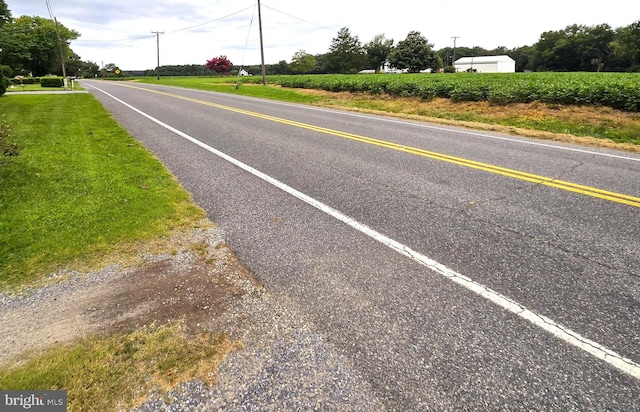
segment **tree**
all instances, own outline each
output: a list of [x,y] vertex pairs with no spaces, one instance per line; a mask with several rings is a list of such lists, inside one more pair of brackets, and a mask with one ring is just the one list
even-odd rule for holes
[[97,77],[97,76],[99,72],[99,67],[97,63],[90,61],[86,61],[88,62],[83,62],[84,64],[81,69],[80,73],[80,77],[85,78],[92,78]]
[[516,64],[516,71],[532,70],[534,68],[532,67],[534,48],[531,46],[522,46],[514,49],[507,53],[510,57],[514,59]]
[[421,35],[419,31],[411,31],[405,40],[399,42],[397,46],[392,50],[389,56],[389,63],[394,67],[400,69],[408,69],[409,72],[416,73],[429,68],[433,69],[437,69],[437,61],[435,52],[433,50],[433,45],[428,43],[427,39]]
[[207,69],[211,71],[215,72],[220,75],[226,75],[233,65],[229,59],[224,55],[220,55],[222,56],[212,58],[211,60],[207,60],[206,65]]
[[611,43],[613,55],[611,59],[615,59],[615,68],[633,71],[640,71],[640,20],[625,27],[619,28],[616,31],[616,39]]
[[370,67],[375,69],[377,73],[386,63],[393,47],[394,39],[386,39],[385,34],[379,34],[374,37],[372,41],[366,44],[365,47]]
[[316,58],[312,55],[303,50],[299,50],[301,51],[296,52],[292,58],[291,62],[289,66],[292,72],[298,74],[303,74],[310,73],[315,67],[317,62]]
[[268,74],[281,75],[286,75],[291,73],[291,70],[288,63],[284,60],[280,60],[277,64],[273,65],[271,65],[265,68],[265,71],[270,70],[266,73]]
[[[55,25],[51,20],[35,16],[23,16],[0,26],[0,42],[3,51],[0,55],[0,64],[6,64],[20,72],[27,73],[32,72],[36,77],[52,73],[61,74],[61,59]],[[77,31],[68,29],[58,22],[58,31],[62,41],[63,53],[66,59],[76,56],[69,46],[70,41],[77,39],[80,35]]]
[[333,39],[328,53],[327,68],[331,73],[356,73],[366,67],[367,59],[364,49],[360,41],[357,36],[352,36],[348,27],[344,27],[339,30],[337,37]]
[[533,63],[536,70],[573,71],[594,71],[604,67],[612,56],[611,44],[615,38],[615,34],[609,25],[605,24],[594,26],[587,26],[574,24],[560,31],[549,31],[542,34],[539,41],[534,45],[535,49]]
[[[109,78],[120,77],[124,76],[121,69],[114,63],[107,63],[99,72],[99,76],[103,78]],[[91,62],[90,64],[90,69],[91,67]]]
[[319,54],[315,55],[316,59],[316,66],[313,71],[314,74],[324,74],[329,73],[328,64],[329,58],[329,54],[327,53],[323,53],[325,54]]
[[12,21],[12,17],[11,12],[8,7],[5,1],[4,0],[0,0],[0,26],[11,22]]
[[86,63],[82,61],[78,55],[75,55],[66,60],[65,64],[65,68],[67,75],[72,76],[80,76],[82,70]]

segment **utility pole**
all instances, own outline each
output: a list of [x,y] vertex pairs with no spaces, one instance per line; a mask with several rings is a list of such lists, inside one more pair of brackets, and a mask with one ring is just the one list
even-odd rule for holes
[[58,28],[58,23],[53,13],[49,0],[46,0],[46,5],[48,9],[51,19],[54,23],[55,32],[57,37],[61,61],[63,78],[63,84],[65,89],[67,89],[67,80],[65,64],[65,58],[62,45],[62,42]]
[[257,1],[258,9],[259,22],[260,44],[261,55],[262,73],[262,81],[263,85],[266,85],[266,76],[265,69],[264,54],[263,41],[262,28],[261,11],[260,0]]
[[460,39],[460,36],[454,36],[450,38],[454,39],[453,40],[454,44],[453,50],[452,65],[453,66],[455,67],[455,58],[456,42],[459,37]]
[[164,34],[164,32],[157,31],[153,31],[150,33],[156,34],[157,42],[157,66],[156,70],[157,76],[157,80],[161,79],[160,78],[159,73],[160,64],[159,53],[159,36],[160,34]]
[[56,35],[57,35],[60,54],[61,58],[62,65],[63,81],[64,87],[66,90],[68,86],[67,79],[65,63],[65,58],[62,46],[62,41],[59,34],[58,25],[57,19],[54,17],[53,21],[54,20]]

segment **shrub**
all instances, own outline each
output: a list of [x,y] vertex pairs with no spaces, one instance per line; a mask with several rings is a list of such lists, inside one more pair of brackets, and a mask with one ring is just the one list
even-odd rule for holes
[[63,87],[64,83],[63,84],[63,79],[58,77],[44,77],[40,79],[40,83],[42,87]]
[[10,66],[6,65],[0,65],[0,74],[4,75],[6,78],[10,78],[12,77],[14,72],[12,68]]

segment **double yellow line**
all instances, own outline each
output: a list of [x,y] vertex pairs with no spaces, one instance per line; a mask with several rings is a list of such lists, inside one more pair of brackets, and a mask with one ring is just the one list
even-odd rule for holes
[[125,85],[128,87],[209,106],[224,110],[292,126],[348,139],[420,156],[438,160],[492,173],[517,179],[560,189],[593,197],[640,208],[640,198],[581,185],[539,175],[528,173],[462,158],[372,138],[280,118],[210,102],[130,85]]

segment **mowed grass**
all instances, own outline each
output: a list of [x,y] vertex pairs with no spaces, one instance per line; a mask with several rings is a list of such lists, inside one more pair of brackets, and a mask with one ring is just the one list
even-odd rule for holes
[[200,90],[249,96],[274,100],[311,104],[324,99],[319,96],[310,95],[299,90],[291,88],[275,87],[271,85],[264,86],[260,84],[245,83],[241,82],[236,88],[236,77],[161,77],[159,81],[154,77],[142,77],[135,80],[146,84],[157,84],[195,89]]
[[8,291],[41,281],[54,271],[77,262],[85,264],[125,250],[133,242],[149,240],[198,221],[204,214],[161,163],[114,121],[98,101],[88,94],[69,95],[5,95],[0,101],[0,109],[13,129],[11,140],[20,146],[19,156],[11,157],[0,156],[0,289]]
[[207,332],[189,337],[183,330],[180,321],[162,326],[149,326],[132,333],[101,336],[87,336],[72,346],[58,346],[41,355],[15,368],[0,366],[0,390],[53,390],[62,389],[67,391],[67,411],[103,411],[122,410],[143,402],[151,390],[159,389],[160,393],[167,392],[180,382],[199,378],[207,385],[216,381],[216,368],[225,355],[242,346],[223,335],[214,336]]

